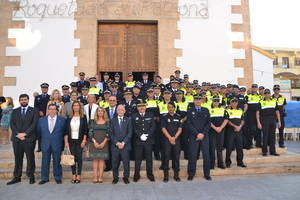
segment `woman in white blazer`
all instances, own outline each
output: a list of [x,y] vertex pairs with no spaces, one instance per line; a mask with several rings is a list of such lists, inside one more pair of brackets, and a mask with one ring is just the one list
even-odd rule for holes
[[84,113],[86,116],[88,125],[91,121],[92,120],[94,120],[95,113],[98,107],[98,105],[96,103],[96,96],[93,94],[89,94],[87,99],[88,103],[88,104],[84,106]]

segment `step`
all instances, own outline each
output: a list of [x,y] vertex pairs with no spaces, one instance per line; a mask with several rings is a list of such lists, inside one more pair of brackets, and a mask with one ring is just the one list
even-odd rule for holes
[[[11,148],[1,149],[0,147],[0,160],[3,159],[13,159],[14,157],[14,155]],[[250,155],[261,155],[262,153],[260,148],[252,148],[254,149],[247,150],[243,150],[245,156]],[[280,147],[276,148],[276,152],[280,154],[286,154],[287,152],[287,148],[278,148]],[[37,159],[41,158],[42,153],[39,152],[38,154],[36,151],[35,156],[36,160]],[[235,155],[235,151],[234,152],[233,150],[232,155]],[[225,152],[226,150],[222,151]]]
[[[291,163],[264,164],[254,165],[250,165],[246,168],[240,168],[233,165],[230,169],[217,169],[211,170],[211,176],[239,176],[244,175],[271,174],[279,174],[296,173],[300,173],[300,162],[294,162],[296,163],[291,162]],[[0,170],[0,179],[8,180],[12,178],[13,174],[11,170]],[[82,179],[89,183],[92,179],[93,175],[93,171],[82,171]],[[110,182],[112,179],[112,172],[104,172],[104,178],[105,182]],[[69,181],[72,176],[70,171],[65,171],[64,169],[63,175],[64,181]],[[186,179],[187,177],[186,167],[181,167],[180,176],[182,179]],[[163,177],[163,171],[159,170],[155,170],[154,175],[156,178],[161,180]],[[203,177],[203,172],[202,167],[198,167],[197,170],[196,177]],[[41,179],[40,178],[40,172],[41,171],[37,170],[35,175],[37,180]],[[141,169],[141,176],[145,178],[146,176],[146,171]],[[132,178],[134,172],[131,168],[130,175]],[[170,177],[174,176],[172,170],[170,170]],[[53,180],[52,172],[50,172],[50,178]],[[122,177],[122,169],[120,169],[120,177]],[[23,177],[25,179],[27,179],[24,172]]]
[[[269,156],[265,157],[258,155],[249,155],[244,157],[244,163],[247,164],[260,164],[277,163],[298,162],[300,162],[300,154],[288,153],[286,154],[282,154],[282,155],[278,157],[274,156]],[[1,159],[0,162],[0,169],[7,169],[14,168],[14,160],[12,159]],[[83,167],[88,170],[92,170],[92,162],[90,161],[84,161],[83,163]],[[155,168],[159,168],[162,162],[154,160],[153,163],[153,167]],[[41,159],[39,158],[40,159],[36,159],[36,168],[40,168],[41,166]],[[187,160],[180,160],[180,165],[183,166],[187,166],[188,162]],[[233,164],[237,164],[236,163],[235,155],[232,155],[231,159]],[[203,159],[199,159],[197,163],[198,166],[202,166]],[[23,163],[23,167],[25,170],[26,166],[26,159],[24,159]],[[145,162],[142,162],[142,169],[145,168]],[[131,161],[131,166],[134,166],[134,161]]]

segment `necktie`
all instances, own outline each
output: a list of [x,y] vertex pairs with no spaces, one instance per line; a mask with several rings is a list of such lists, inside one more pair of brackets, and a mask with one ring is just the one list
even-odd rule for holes
[[114,115],[113,110],[113,108],[111,108],[110,111],[110,119],[114,118],[113,117],[113,113]]
[[52,133],[54,128],[54,118],[50,118],[50,125],[49,129],[50,133]]
[[123,123],[123,118],[121,116],[119,119],[119,125],[121,128],[122,121]]
[[22,108],[22,113],[21,114],[24,119],[26,113],[26,111],[25,113],[26,108]]

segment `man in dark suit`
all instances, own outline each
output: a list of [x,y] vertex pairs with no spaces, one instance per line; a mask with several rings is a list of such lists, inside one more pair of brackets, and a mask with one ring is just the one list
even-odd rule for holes
[[148,80],[149,77],[147,73],[143,73],[142,79],[141,84],[142,82],[142,88],[141,86],[142,93],[146,93],[146,92],[150,87],[151,89],[152,83],[150,80]]
[[132,116],[134,136],[134,143],[135,163],[135,167],[134,182],[137,182],[140,178],[140,171],[141,163],[145,154],[146,164],[147,176],[150,181],[154,183],[155,179],[153,173],[153,164],[152,151],[152,147],[154,143],[154,139],[155,125],[154,116],[152,112],[146,112],[147,107],[147,103],[143,100],[139,98],[137,105],[137,111]]
[[132,99],[132,93],[130,89],[126,89],[124,92],[124,99],[120,104],[126,105],[125,106],[126,111],[125,116],[130,117],[134,113],[136,109],[136,105],[137,101]]
[[[117,103],[117,97],[115,96],[110,96],[108,100],[109,106],[108,108],[105,108],[109,119],[112,120],[113,118],[117,117],[117,111],[116,113]],[[112,166],[111,161],[111,153],[109,154],[110,156],[108,160],[105,160],[105,164],[106,166],[104,170],[105,172],[106,170],[106,172],[111,170]],[[108,144],[111,145],[111,144],[112,143]]]
[[23,161],[24,153],[26,154],[27,162],[27,166],[26,173],[30,180],[29,183],[34,185],[35,181],[34,175],[35,169],[35,158],[34,151],[36,139],[36,126],[38,119],[38,112],[33,108],[28,106],[29,101],[29,97],[26,93],[19,96],[19,100],[21,107],[13,110],[11,119],[10,124],[12,130],[12,134],[11,139],[13,147],[15,159],[14,177],[11,181],[6,184],[11,185],[16,183],[21,182],[22,171],[23,165]]
[[196,168],[199,145],[201,147],[203,158],[203,164],[204,178],[207,180],[212,180],[210,176],[210,164],[209,145],[209,141],[208,132],[211,126],[210,114],[207,108],[201,107],[201,103],[205,101],[202,96],[198,95],[194,95],[194,105],[188,110],[187,115],[187,123],[189,130],[189,149],[188,172],[188,180],[193,180],[196,172]]
[[124,115],[126,111],[124,105],[119,105],[117,108],[117,112],[118,116],[110,121],[110,127],[109,134],[111,142],[111,146],[110,144],[111,149],[112,159],[113,179],[112,183],[115,184],[118,182],[119,178],[119,169],[120,161],[122,161],[124,169],[123,178],[123,180],[125,184],[129,184],[129,174],[130,170],[129,165],[130,160],[129,157],[129,153],[131,149],[132,127],[132,123],[131,118],[125,117]]
[[[42,117],[46,115],[47,105],[50,99],[50,95],[48,94],[49,84],[45,83],[43,83],[39,86],[41,87],[42,94],[35,97],[34,106],[34,107],[38,112],[40,117]],[[37,152],[40,152],[41,150],[41,142],[39,138],[39,137],[37,138],[38,142],[38,147]]]
[[85,80],[85,74],[84,72],[80,72],[79,75],[79,81],[77,83],[77,87],[78,93],[81,93],[81,90],[84,86],[88,88],[90,87],[90,83],[89,82]]
[[63,143],[64,137],[67,132],[66,123],[66,119],[57,115],[58,107],[54,104],[48,104],[48,114],[50,115],[40,118],[37,127],[37,131],[41,138],[42,161],[41,172],[41,180],[38,184],[44,184],[49,182],[49,168],[51,157],[52,155],[53,161],[54,177],[57,184],[62,184],[62,168],[60,164],[61,157],[61,153],[63,149]]

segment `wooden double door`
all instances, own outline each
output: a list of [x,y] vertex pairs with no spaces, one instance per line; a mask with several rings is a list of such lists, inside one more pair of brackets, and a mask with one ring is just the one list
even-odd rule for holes
[[127,73],[151,72],[153,74],[158,72],[158,47],[157,24],[124,23],[123,23],[98,23],[98,72],[103,74],[103,72],[121,72],[122,74],[123,80],[127,80]]

